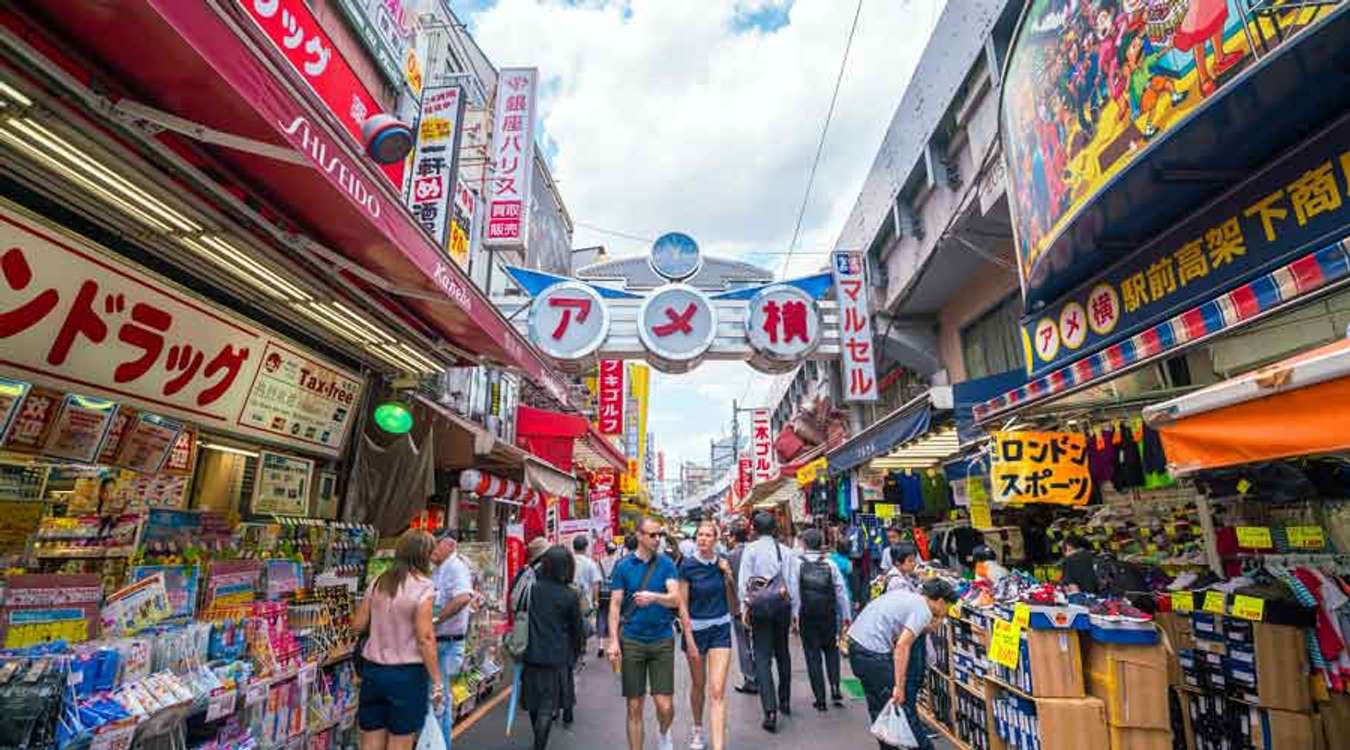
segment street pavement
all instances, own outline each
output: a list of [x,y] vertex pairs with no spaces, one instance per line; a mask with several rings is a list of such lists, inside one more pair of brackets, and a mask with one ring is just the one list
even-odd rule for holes
[[[729,750],[747,750],[773,746],[785,750],[828,748],[835,750],[870,750],[878,746],[869,734],[866,705],[858,700],[820,714],[811,705],[813,700],[798,641],[793,641],[792,717],[780,717],[777,734],[769,734],[760,727],[761,715],[758,696],[738,694],[731,689],[739,683],[739,674],[733,659],[728,689]],[[578,674],[576,720],[570,728],[556,721],[548,744],[549,750],[627,750],[623,700],[620,694],[619,676],[613,673],[607,661],[596,659],[596,645],[592,639],[588,662]],[[532,740],[528,716],[522,710],[517,717],[511,738],[505,736],[506,700],[453,741],[454,750],[529,750]],[[692,722],[688,702],[688,669],[682,653],[677,653],[676,712],[674,724],[675,750],[687,750]],[[645,749],[657,748],[656,719],[648,701],[644,735]],[[951,750],[952,745],[940,737],[934,739],[936,750]],[[850,676],[846,661],[843,667],[844,677]]]

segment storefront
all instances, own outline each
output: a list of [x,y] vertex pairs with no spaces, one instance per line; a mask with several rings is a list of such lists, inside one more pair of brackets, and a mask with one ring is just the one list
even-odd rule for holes
[[[987,495],[989,522],[1022,529],[1021,553],[1001,556],[1011,576],[974,574],[929,680],[929,715],[965,747],[1333,748],[1346,729],[1345,643],[1338,625],[1346,579],[1340,451],[1335,397],[1340,345],[1298,353],[1343,337],[1344,282],[1350,278],[1346,92],[1318,88],[1350,26],[1350,7],[1340,4],[1161,3],[1117,14],[1032,2],[1020,25],[1003,75],[1002,132],[1026,314],[1020,325],[1028,363],[1027,380],[974,406],[972,417],[989,434],[987,451],[962,455],[973,521],[976,495]],[[1104,31],[1125,66],[1148,66],[1122,98],[1094,84]],[[1292,355],[1296,358],[1229,381],[1228,376]]]
[[[454,429],[410,476],[409,504],[351,522],[370,439],[412,441],[374,424],[374,406],[389,401],[414,411],[409,387],[470,361],[524,374],[562,405],[568,400],[562,381],[403,208],[401,166],[383,170],[364,156],[350,110],[381,111],[302,3],[288,3],[286,13],[324,64],[294,60],[277,40],[278,4],[127,3],[99,9],[43,3],[5,13],[0,25],[0,232],[6,236],[0,260],[0,477],[5,575],[0,632],[5,648],[30,650],[3,658],[31,673],[25,742],[40,748],[73,741],[103,747],[181,743],[202,747],[339,747],[352,742],[356,694],[349,617],[365,581],[388,561],[376,552],[438,496],[436,468],[507,467],[520,481],[571,496],[571,477],[529,456],[486,414],[479,422],[422,412],[427,434]],[[488,593],[501,589],[503,524],[490,511],[461,548]],[[500,670],[493,657],[499,627],[492,610],[477,619],[472,667],[455,690],[459,710]],[[138,44],[124,44],[127,28],[137,29]]]

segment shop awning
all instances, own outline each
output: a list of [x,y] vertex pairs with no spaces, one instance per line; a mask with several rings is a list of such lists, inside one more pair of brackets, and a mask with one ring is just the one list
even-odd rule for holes
[[[125,88],[106,92],[110,100],[131,99],[222,132],[270,145],[305,157],[302,164],[240,150],[202,145],[165,130],[157,138],[177,150],[209,153],[218,163],[205,168],[240,176],[271,207],[277,208],[323,246],[337,252],[344,276],[376,292],[391,292],[433,330],[459,349],[519,368],[563,404],[569,403],[565,386],[550,364],[515,330],[454,262],[450,261],[404,208],[400,194],[341,126],[334,114],[251,20],[240,2],[181,2],[177,0],[112,0],[94,6],[75,0],[52,0],[28,5],[41,27],[59,35],[59,43],[74,46],[97,68],[91,71],[53,49],[51,59],[72,75],[105,88],[111,81]],[[35,38],[39,32],[12,16],[4,23],[42,50],[51,47],[53,40]],[[125,30],[135,28],[137,38],[129,44]]]
[[869,427],[846,441],[827,455],[831,475],[849,470],[877,456],[885,454],[897,445],[908,441],[928,430],[932,409],[952,409],[952,387],[942,386],[933,388],[898,408]]
[[589,468],[598,468],[604,465],[622,471],[627,467],[623,455],[607,440],[584,417],[521,405],[517,409],[517,441],[533,453],[544,458],[565,471],[572,471],[575,463],[580,463]]
[[1343,340],[1166,402],[1145,408],[1144,417],[1160,434],[1171,471],[1175,474],[1283,458],[1350,450],[1350,421],[1344,418],[1345,405],[1350,403],[1350,340]]

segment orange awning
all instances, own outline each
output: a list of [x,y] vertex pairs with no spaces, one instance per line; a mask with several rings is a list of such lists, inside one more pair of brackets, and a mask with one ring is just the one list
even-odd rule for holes
[[1299,456],[1350,451],[1350,340],[1343,340],[1144,410],[1145,419],[1159,432],[1172,474]]

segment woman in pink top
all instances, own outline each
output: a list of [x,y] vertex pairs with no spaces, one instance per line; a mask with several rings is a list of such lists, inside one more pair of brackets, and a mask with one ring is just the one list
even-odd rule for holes
[[370,631],[362,653],[365,663],[362,669],[357,722],[361,730],[361,750],[411,750],[426,718],[429,694],[438,711],[443,710],[445,699],[435,645],[433,621],[434,587],[432,581],[430,555],[436,543],[430,534],[419,530],[408,530],[397,541],[393,566],[372,582],[354,614],[353,627],[356,632]]

